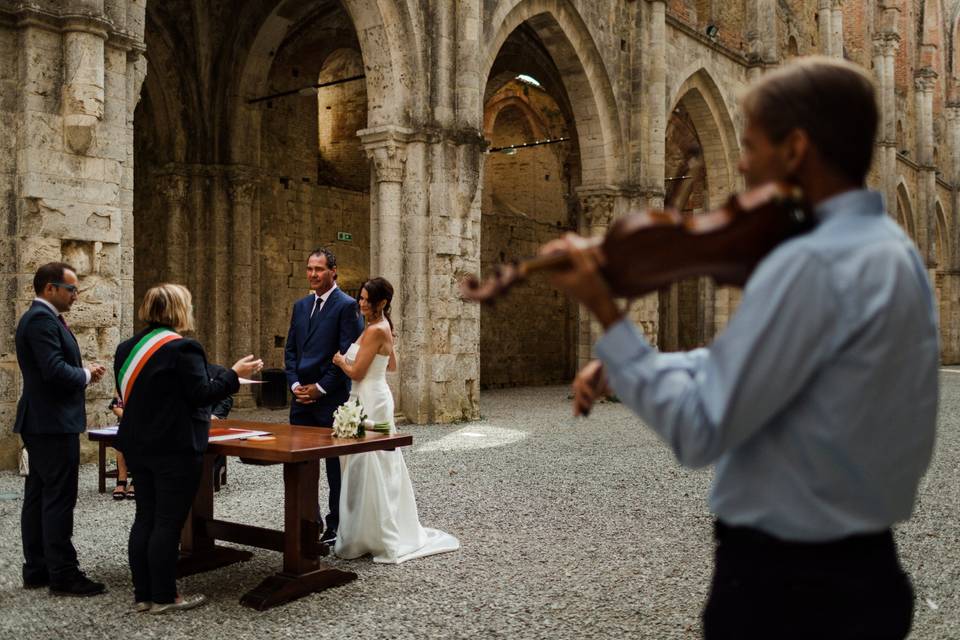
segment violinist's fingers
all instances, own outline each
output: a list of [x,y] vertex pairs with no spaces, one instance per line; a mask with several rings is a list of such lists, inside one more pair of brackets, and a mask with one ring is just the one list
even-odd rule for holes
[[540,247],[538,254],[542,255],[546,255],[565,251],[567,248],[567,243],[563,237],[549,241]]

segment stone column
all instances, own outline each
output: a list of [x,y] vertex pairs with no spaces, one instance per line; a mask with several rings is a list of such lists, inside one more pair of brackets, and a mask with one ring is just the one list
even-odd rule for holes
[[819,0],[817,11],[817,19],[820,43],[820,51],[823,55],[830,56],[834,56],[833,45],[833,0]]
[[187,223],[184,211],[187,191],[187,177],[180,175],[172,174],[158,176],[156,181],[158,189],[165,206],[165,227],[164,242],[165,264],[161,270],[163,279],[173,283],[186,285],[188,242]]
[[895,33],[882,33],[873,40],[874,66],[879,94],[878,99],[880,114],[878,141],[878,156],[877,161],[880,169],[881,183],[878,187],[884,194],[888,210],[891,216],[896,216],[896,118],[895,79],[895,57],[899,44],[899,36]]
[[666,129],[667,118],[666,75],[666,3],[662,0],[648,0],[648,41],[645,48],[645,53],[647,68],[646,81],[643,88],[643,107],[647,114],[645,142],[646,149],[642,165],[641,189],[646,201],[644,206],[657,208],[662,207],[664,190]]
[[928,268],[933,268],[936,216],[935,212],[936,200],[936,169],[933,156],[934,139],[933,122],[933,93],[937,77],[937,73],[928,67],[916,71],[915,80],[917,107],[918,141],[918,162],[920,169],[920,176],[918,194],[918,242]]
[[[104,43],[108,32],[97,22],[84,18],[73,18],[65,22],[63,39],[64,65],[62,91],[64,138],[70,150],[78,154],[86,154],[95,140],[98,125],[104,117]],[[97,15],[102,14],[102,0],[99,4]]]
[[949,215],[949,228],[951,235],[949,243],[952,251],[948,268],[953,271],[960,271],[960,103],[947,103],[946,111],[948,126],[948,144],[950,151],[950,163],[948,171],[949,181],[953,186],[952,193],[952,205]]
[[[616,195],[612,190],[604,189],[578,188],[577,193],[581,208],[581,231],[584,236],[601,237],[605,235],[614,217],[615,201]],[[578,368],[583,366],[592,359],[592,347],[602,334],[602,328],[586,308],[580,306],[579,311],[579,339],[577,353]]]
[[831,56],[838,58],[844,58],[844,53],[843,11],[842,0],[833,0],[832,4],[831,25]]
[[412,131],[401,127],[386,126],[358,131],[368,157],[373,161],[376,188],[378,245],[370,249],[378,254],[379,273],[371,274],[386,277],[395,287],[394,309],[401,309],[401,302],[398,298],[402,289],[403,259],[403,236],[401,230],[401,220],[403,207],[402,188],[406,158],[406,146]]
[[[256,285],[253,279],[253,245],[252,210],[258,191],[258,185],[252,169],[234,168],[228,176],[228,192],[231,208],[230,214],[229,261],[230,279],[234,286],[226,309],[229,320],[229,350],[224,365],[228,366],[234,360],[249,354],[257,355],[254,349],[255,320],[253,311]],[[251,386],[245,386],[237,395],[237,404],[241,407],[254,405]]]

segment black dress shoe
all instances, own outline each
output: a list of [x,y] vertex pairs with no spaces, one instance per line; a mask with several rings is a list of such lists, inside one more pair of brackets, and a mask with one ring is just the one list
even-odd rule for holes
[[33,577],[29,579],[24,578],[23,583],[23,589],[35,589],[45,587],[50,585],[50,581],[48,576],[40,576],[36,577]]
[[335,544],[337,536],[337,530],[327,528],[323,533],[320,538],[320,542],[327,545],[332,546]]
[[81,571],[69,580],[50,584],[50,593],[56,595],[79,597],[88,597],[104,593],[106,590],[103,583],[93,581],[87,578]]

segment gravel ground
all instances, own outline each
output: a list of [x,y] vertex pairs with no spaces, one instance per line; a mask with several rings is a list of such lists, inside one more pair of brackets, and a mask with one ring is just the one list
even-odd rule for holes
[[[705,503],[711,472],[682,470],[655,437],[620,404],[602,404],[586,422],[570,419],[566,387],[485,392],[482,399],[483,420],[471,424],[403,427],[414,435],[414,446],[404,452],[417,494],[421,523],[458,535],[464,547],[459,552],[417,560],[397,566],[376,565],[368,559],[331,562],[360,574],[356,581],[262,613],[239,606],[239,596],[279,569],[281,554],[257,549],[251,561],[180,580],[181,591],[208,593],[213,603],[194,611],[157,617],[134,613],[124,545],[135,509],[131,501],[116,503],[96,492],[95,465],[82,466],[74,538],[84,571],[108,584],[108,595],[86,599],[59,598],[20,588],[19,514],[23,481],[11,472],[0,472],[0,638],[328,638],[700,638],[699,613],[707,591],[711,564],[711,518]],[[957,472],[960,467],[960,371],[943,373],[938,453],[923,484],[915,517],[896,531],[903,559],[914,581],[917,595],[913,639],[960,638],[960,529]],[[217,517],[274,528],[282,526],[281,467],[253,467],[230,461],[228,486],[216,496]],[[259,411],[234,416],[283,422],[286,412]]]

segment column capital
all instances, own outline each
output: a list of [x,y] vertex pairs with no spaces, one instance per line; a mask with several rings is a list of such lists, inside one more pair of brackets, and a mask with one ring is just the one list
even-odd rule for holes
[[614,188],[588,186],[576,188],[576,192],[581,208],[584,220],[588,227],[608,227],[613,220],[615,200],[618,193]]
[[877,35],[873,40],[873,50],[875,56],[894,56],[899,48],[900,40],[900,36],[895,33],[883,33]]
[[378,182],[402,182],[406,157],[406,147],[414,133],[412,129],[391,125],[366,129],[356,132],[367,155],[373,161],[376,171],[376,178]]
[[156,175],[155,182],[156,186],[161,196],[166,200],[168,204],[182,204],[186,197],[187,187],[187,180],[186,176],[175,174]]
[[923,67],[915,72],[914,78],[915,82],[915,86],[917,90],[926,93],[931,93],[935,87],[938,75],[931,67]]

